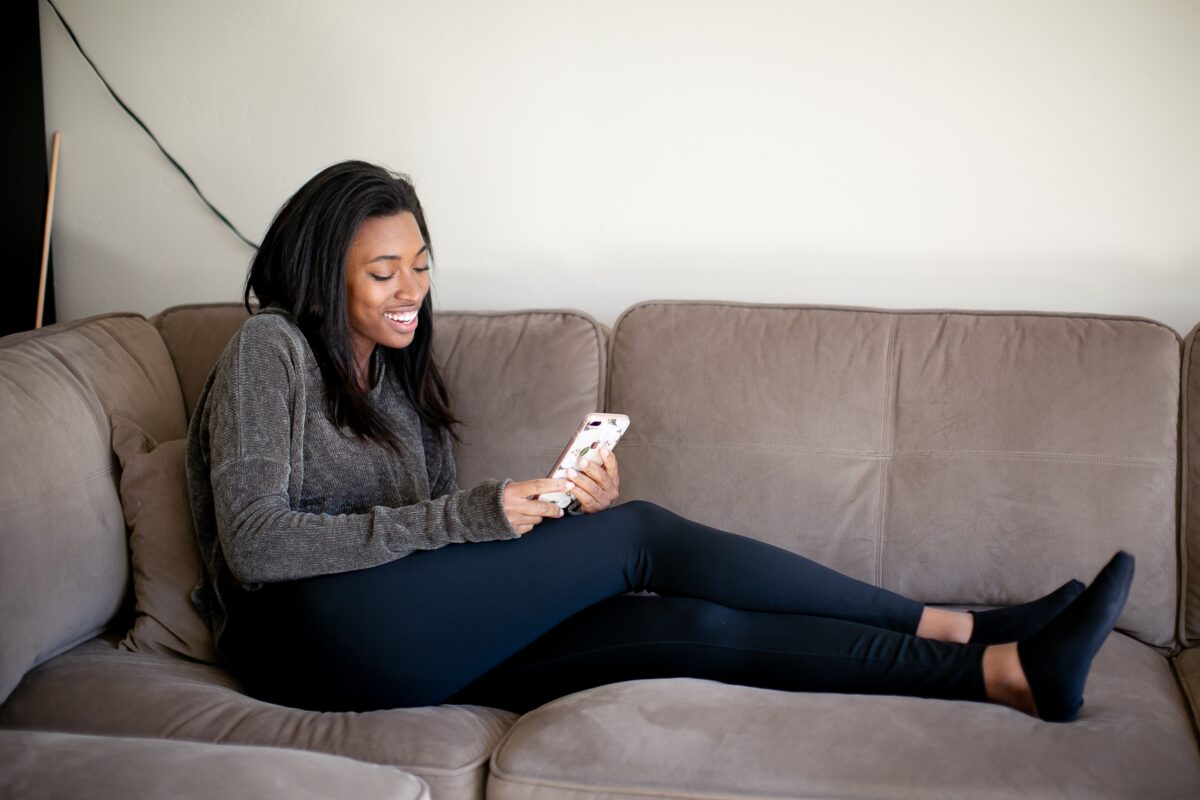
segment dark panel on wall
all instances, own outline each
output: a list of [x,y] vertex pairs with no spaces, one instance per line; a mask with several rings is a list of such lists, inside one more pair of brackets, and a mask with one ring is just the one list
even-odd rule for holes
[[[38,7],[38,0],[10,0],[0,4],[0,73],[8,84],[3,100],[3,123],[0,127],[0,152],[3,158],[5,179],[0,194],[0,269],[4,286],[0,293],[0,335],[31,329],[35,323],[38,287],[48,185],[48,138],[45,131]],[[52,274],[48,277],[44,325],[56,321]]]

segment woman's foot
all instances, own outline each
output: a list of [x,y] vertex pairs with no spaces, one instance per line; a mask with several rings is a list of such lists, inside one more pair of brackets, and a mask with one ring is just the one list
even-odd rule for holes
[[982,612],[964,612],[925,607],[915,635],[935,640],[960,643],[995,644],[1018,641],[1034,634],[1070,604],[1086,588],[1080,581],[1072,580],[1042,598],[1022,604]]
[[1112,629],[1127,599],[1134,572],[1134,557],[1122,550],[1115,555],[1086,590],[1060,614],[1033,635],[1016,644],[1005,644],[988,647],[984,654],[984,679],[989,699],[1025,711],[1048,721],[1067,722],[1076,718],[1083,701],[1083,691],[1092,660]]
[[1029,684],[1022,669],[1016,643],[1008,643],[986,647],[983,658],[984,682],[988,700],[994,703],[1005,705],[1036,717],[1038,713]]
[[1073,602],[1085,590],[1085,585],[1077,580],[1071,580],[1044,597],[1025,603],[986,611],[968,612],[973,617],[973,627],[968,641],[972,643],[993,644],[1015,642],[1028,638],[1040,630]]

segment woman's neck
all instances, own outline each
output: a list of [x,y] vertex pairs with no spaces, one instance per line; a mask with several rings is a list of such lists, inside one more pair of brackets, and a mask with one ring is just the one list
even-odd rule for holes
[[368,393],[372,389],[373,383],[373,372],[372,367],[373,361],[374,347],[364,355],[356,354],[355,375],[352,377],[364,393]]

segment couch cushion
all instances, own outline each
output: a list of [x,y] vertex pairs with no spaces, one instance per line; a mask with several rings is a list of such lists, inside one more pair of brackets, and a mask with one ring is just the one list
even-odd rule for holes
[[129,536],[136,604],[135,622],[120,646],[139,652],[174,653],[211,664],[218,660],[211,630],[191,601],[191,590],[201,578],[201,561],[194,530],[185,467],[186,439],[158,443],[132,421],[116,415],[113,419],[113,448],[121,463],[120,496]]
[[126,800],[170,798],[174,800],[245,797],[299,800],[335,797],[372,798],[399,800],[429,800],[428,787],[418,778],[395,769],[326,755],[263,747],[232,747],[162,740],[89,736],[37,731],[0,731],[0,796],[16,798],[86,797],[95,800]]
[[1200,795],[1200,759],[1186,710],[1165,657],[1119,633],[1108,640],[1095,662],[1082,715],[1071,724],[1045,723],[1008,708],[974,703],[856,695],[792,694],[694,680],[638,681],[593,689],[557,700],[521,718],[494,756],[488,794],[490,800],[645,797],[702,798],[928,798],[1195,797]]
[[209,374],[231,337],[248,317],[245,307],[239,303],[211,303],[182,305],[168,308],[149,320],[158,330],[171,355],[184,398],[187,416],[190,417]]
[[1182,567],[1183,609],[1180,622],[1181,638],[1186,646],[1200,645],[1200,346],[1196,343],[1200,335],[1200,325],[1196,325],[1185,339],[1182,382],[1184,395],[1182,436],[1184,473],[1182,483],[1181,509],[1183,518],[1181,523],[1183,559]]
[[[466,424],[459,432],[465,441],[454,448],[460,486],[469,487],[488,477],[523,479],[545,476],[584,414],[601,409],[605,390],[607,336],[602,326],[581,312],[552,310],[520,312],[440,312],[435,316],[434,355],[442,370],[457,413]],[[171,351],[190,414],[207,377],[229,338],[247,317],[244,308],[235,304],[176,306],[153,318]]]
[[322,713],[297,710],[258,701],[242,694],[235,679],[222,669],[177,658],[118,650],[113,643],[97,638],[33,670],[0,709],[0,728],[52,729],[65,732],[136,737],[155,737],[216,743],[285,747],[326,753],[399,768],[424,778],[437,798],[482,798],[488,756],[516,717],[509,712],[469,706],[445,706],[360,713]]
[[1145,320],[1028,314],[905,312],[713,303],[659,303],[638,304],[620,317],[614,330],[608,409],[631,415],[631,429],[619,446],[624,497],[652,500],[700,521],[789,548],[857,577],[930,603],[1004,605],[1034,598],[1074,576],[1088,581],[1119,547],[1137,556],[1138,574],[1120,626],[1152,644],[1169,646],[1174,640],[1177,590],[1176,488],[1179,340],[1171,329]]
[[526,479],[545,477],[585,414],[602,409],[605,387],[607,339],[600,325],[588,315],[573,311],[501,312],[444,312],[437,317],[433,350],[454,399],[456,411],[466,425],[459,431],[464,441],[454,447],[459,484],[467,488],[486,478]]
[[101,631],[121,605],[128,578],[125,525],[119,504],[108,417],[115,412],[134,420],[163,440],[184,436],[186,422],[177,379],[160,336],[143,318],[132,315],[113,315],[57,325],[0,339],[0,619],[5,619],[0,657],[0,702],[28,668]]

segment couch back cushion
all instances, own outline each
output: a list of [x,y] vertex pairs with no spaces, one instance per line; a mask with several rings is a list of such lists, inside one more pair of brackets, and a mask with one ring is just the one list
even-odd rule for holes
[[437,317],[433,352],[453,397],[457,414],[467,424],[459,430],[463,441],[454,447],[459,486],[468,487],[488,477],[521,480],[546,476],[585,414],[602,410],[607,362],[607,333],[591,316],[575,311],[534,311],[526,312],[446,312]]
[[1074,576],[1087,581],[1119,547],[1138,557],[1136,583],[1118,626],[1155,645],[1172,644],[1177,593],[1176,502],[1180,340],[1171,329],[1145,320],[1028,314],[907,312],[715,303],[657,302],[633,306],[618,320],[613,335],[607,410],[630,414],[632,424],[620,446],[623,497],[652,500],[698,520],[797,551],[861,579],[930,603],[1001,605],[1030,599]]
[[[435,318],[434,356],[441,368],[459,417],[467,424],[459,431],[464,441],[454,449],[460,486],[469,487],[488,477],[523,479],[544,476],[584,414],[601,409],[605,390],[607,331],[592,318],[580,312],[550,310],[517,312],[438,312]],[[238,304],[180,306],[166,310],[153,319],[171,353],[190,414],[211,369],[231,336],[248,316]]]
[[1184,645],[1189,647],[1200,645],[1200,343],[1200,325],[1196,325],[1185,339],[1183,365],[1184,373],[1182,379],[1184,401],[1183,414],[1183,458],[1184,470],[1182,486],[1183,567],[1183,612],[1181,616],[1181,636]]
[[102,630],[122,605],[128,582],[126,531],[117,489],[118,472],[111,447],[110,417],[114,412],[135,420],[156,437],[171,439],[185,435],[182,396],[168,353],[155,328],[136,315],[110,315],[0,338],[0,619],[4,620],[0,662],[0,701],[7,697],[26,670]]
[[183,395],[186,413],[189,420],[210,372],[230,339],[249,315],[241,303],[217,303],[184,305],[168,308],[150,319],[159,332],[170,353]]

